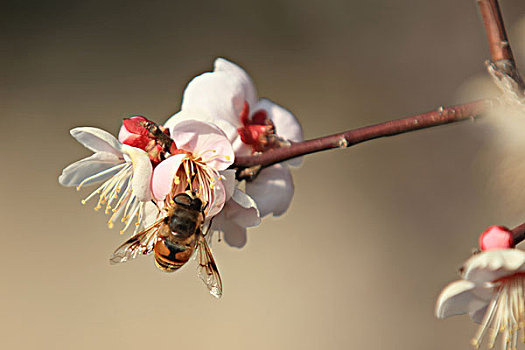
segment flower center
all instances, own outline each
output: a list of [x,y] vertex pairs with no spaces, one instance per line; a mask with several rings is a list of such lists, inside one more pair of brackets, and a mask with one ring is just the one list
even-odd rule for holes
[[473,345],[478,348],[485,334],[489,332],[489,340],[488,347],[492,348],[499,333],[503,335],[503,347],[505,350],[512,349],[516,349],[519,335],[522,342],[525,342],[525,273],[518,273],[498,280],[493,283],[498,284],[494,294],[487,308],[481,325],[476,336],[472,341]]
[[181,164],[177,170],[173,180],[172,190],[165,200],[172,200],[177,194],[189,191],[195,194],[203,203],[206,208],[206,213],[210,208],[210,204],[212,204],[215,198],[214,191],[216,184],[219,178],[219,174],[217,170],[205,164],[205,160],[210,158],[203,160],[202,156],[196,157],[189,152],[181,150],[177,150],[177,153],[185,153],[187,154],[186,158],[182,160]]
[[275,147],[277,139],[273,122],[269,119],[266,110],[261,110],[255,111],[250,119],[250,109],[248,103],[245,101],[243,109],[240,116],[240,119],[243,126],[237,129],[242,141],[246,144],[251,146],[253,152],[262,152]]

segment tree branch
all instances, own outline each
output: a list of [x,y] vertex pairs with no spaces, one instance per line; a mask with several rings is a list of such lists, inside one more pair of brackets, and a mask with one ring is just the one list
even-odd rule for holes
[[[451,107],[406,118],[391,121],[302,142],[294,143],[287,147],[272,149],[265,152],[247,156],[237,156],[232,167],[237,169],[237,179],[252,179],[260,169],[289,159],[317,152],[335,148],[345,148],[366,141],[381,137],[390,136],[412,131],[460,121],[474,117],[485,111],[490,106],[490,101],[478,101]],[[525,85],[517,70],[512,52],[505,29],[499,5],[497,0],[477,0],[487,35],[492,61],[489,65],[489,71],[497,80],[506,81],[511,80],[519,94],[525,91]]]
[[295,143],[288,147],[284,147],[249,156],[237,156],[232,167],[242,169],[257,166],[265,167],[297,157],[317,152],[335,148],[345,148],[366,141],[382,137],[391,136],[403,133],[461,121],[473,118],[486,110],[493,102],[489,100],[482,100],[446,108],[441,107],[434,111],[405,118],[390,121],[347,131],[342,133],[335,134],[298,143]]

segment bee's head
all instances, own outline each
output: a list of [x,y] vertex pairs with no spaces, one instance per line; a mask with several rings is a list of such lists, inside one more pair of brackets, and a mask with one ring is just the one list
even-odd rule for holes
[[194,195],[190,195],[187,193],[180,193],[176,195],[175,195],[174,199],[173,199],[176,204],[201,212],[205,209],[205,207],[200,199]]

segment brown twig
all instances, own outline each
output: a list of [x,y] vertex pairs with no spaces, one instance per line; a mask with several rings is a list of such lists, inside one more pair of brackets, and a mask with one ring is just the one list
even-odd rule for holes
[[492,60],[492,62],[497,69],[499,74],[508,76],[514,81],[522,91],[525,90],[525,85],[517,69],[510,44],[506,32],[498,1],[499,0],[477,0],[480,11],[484,24],[488,42]]
[[514,61],[512,51],[508,41],[506,32],[499,5],[497,0],[478,0],[478,4],[484,24],[486,32],[492,59],[493,61],[508,60]]
[[513,235],[513,243],[516,245],[525,240],[525,223],[515,227],[511,231]]
[[351,130],[345,132],[327,136],[292,144],[292,146],[269,150],[263,153],[247,156],[237,156],[232,167],[242,169],[257,166],[266,167],[293,158],[317,152],[335,148],[345,148],[366,141],[382,137],[391,136],[403,133],[450,123],[458,122],[475,117],[486,110],[492,104],[488,99],[446,108],[441,107],[434,111],[405,118],[395,120]]

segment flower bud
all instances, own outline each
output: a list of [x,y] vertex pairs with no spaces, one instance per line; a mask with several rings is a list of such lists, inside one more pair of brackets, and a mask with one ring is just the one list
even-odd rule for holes
[[[169,131],[142,116],[134,116],[123,119],[123,124],[119,132],[118,138],[121,143],[141,149],[147,152],[153,164],[156,165],[164,159],[164,154],[166,150],[165,141],[166,137],[169,141]],[[177,149],[172,141],[170,147],[171,145],[170,151]]]
[[479,240],[480,249],[483,251],[513,248],[514,246],[513,240],[512,233],[509,229],[503,226],[491,226],[481,234]]

